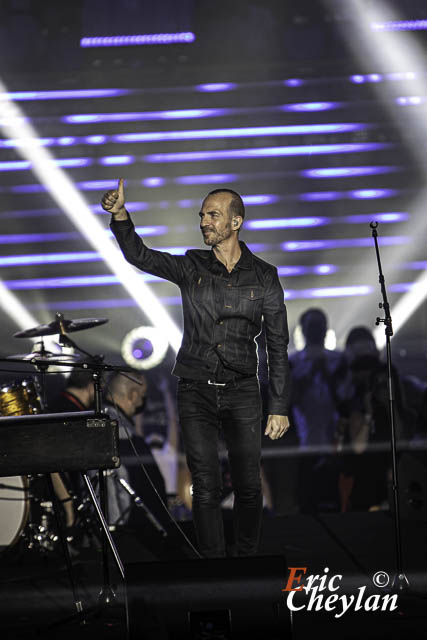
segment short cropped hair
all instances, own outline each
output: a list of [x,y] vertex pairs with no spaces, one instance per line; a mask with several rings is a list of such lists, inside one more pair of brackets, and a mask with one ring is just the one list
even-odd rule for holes
[[233,216],[240,216],[243,220],[245,217],[245,209],[243,201],[240,195],[235,191],[231,189],[225,188],[218,188],[208,193],[207,197],[221,193],[227,193],[231,195],[231,200],[229,206],[229,213]]

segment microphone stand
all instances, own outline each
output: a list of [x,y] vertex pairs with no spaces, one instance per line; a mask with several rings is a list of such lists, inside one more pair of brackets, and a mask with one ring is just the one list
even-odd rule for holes
[[[86,473],[81,474],[91,497],[99,518],[104,535],[101,535],[103,578],[103,586],[98,597],[98,602],[100,606],[112,604],[116,598],[111,582],[108,551],[110,547],[123,580],[125,581],[124,568],[109,530],[108,523],[108,489],[105,477],[105,473],[103,469],[99,469],[98,474],[100,505],[100,509],[94,500],[95,495],[91,487],[90,481]],[[101,384],[103,356],[95,356],[80,348],[68,335],[63,324],[63,315],[60,313],[56,313],[56,317],[59,323],[60,328],[59,341],[61,345],[70,347],[79,351],[90,358],[91,364],[87,363],[86,368],[92,369],[92,374],[94,389],[95,415],[102,417],[102,397]]]
[[392,584],[392,590],[401,592],[409,588],[409,582],[403,570],[400,519],[399,491],[396,446],[396,436],[394,402],[394,395],[392,375],[391,340],[393,333],[392,321],[385,283],[385,279],[382,270],[378,241],[378,231],[377,233],[378,222],[371,222],[370,225],[374,241],[379,273],[379,282],[383,301],[379,303],[379,308],[384,311],[384,318],[376,317],[376,325],[379,326],[382,322],[385,328],[386,344],[387,369],[389,412],[391,435],[392,475],[392,484],[394,511],[395,542],[396,564],[397,573],[394,577]]

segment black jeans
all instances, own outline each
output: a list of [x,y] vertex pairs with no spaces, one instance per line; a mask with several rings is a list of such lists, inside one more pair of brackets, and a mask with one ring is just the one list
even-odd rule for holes
[[221,426],[228,451],[234,498],[233,520],[237,556],[255,555],[258,545],[262,513],[262,493],[260,475],[261,441],[261,420],[262,414],[258,380],[255,376],[250,378],[241,378],[222,386],[211,385],[206,382],[180,380],[178,384],[178,409],[188,466],[192,475],[193,491],[193,518],[200,553],[206,557],[225,557],[225,547],[221,505],[221,472],[218,451],[218,437]]

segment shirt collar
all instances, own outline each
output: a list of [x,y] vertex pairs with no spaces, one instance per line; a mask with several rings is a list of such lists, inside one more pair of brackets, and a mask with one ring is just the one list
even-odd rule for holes
[[[241,250],[241,255],[238,261],[234,267],[234,269],[244,269],[248,270],[252,269],[253,263],[253,255],[246,245],[243,241],[239,241],[240,246]],[[211,267],[215,262],[220,262],[216,257],[213,249],[211,249],[209,253],[209,263]]]

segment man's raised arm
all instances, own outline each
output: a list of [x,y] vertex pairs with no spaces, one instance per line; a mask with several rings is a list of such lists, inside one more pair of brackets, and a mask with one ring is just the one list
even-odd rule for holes
[[106,192],[103,196],[101,202],[101,207],[112,215],[110,227],[116,238],[126,260],[131,264],[143,271],[168,280],[179,285],[182,280],[185,260],[185,256],[176,256],[148,248],[136,232],[134,225],[125,207],[124,179],[120,177],[117,189]]

